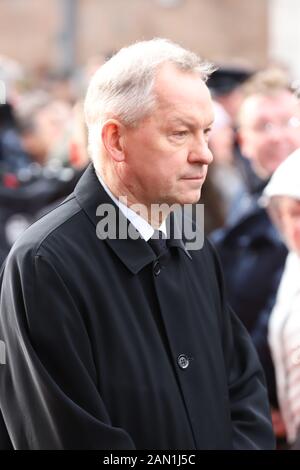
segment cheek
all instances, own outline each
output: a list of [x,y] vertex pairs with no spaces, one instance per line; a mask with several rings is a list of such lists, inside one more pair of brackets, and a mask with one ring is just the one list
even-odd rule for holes
[[162,150],[158,150],[156,154],[153,157],[152,164],[153,171],[157,173],[158,177],[164,175],[168,175],[171,177],[183,171],[187,165],[188,153],[185,148],[182,147],[179,149],[170,148]]
[[277,147],[275,147],[268,142],[266,141],[259,146],[257,151],[258,159],[262,164],[265,168],[270,170],[273,172],[285,157],[285,152],[283,152],[281,148]]
[[270,142],[268,138],[261,138],[261,139],[257,141],[254,145],[256,145],[257,150],[260,154],[263,159],[265,155],[266,160],[267,159],[271,149],[270,144]]
[[297,221],[297,222],[293,224],[292,230],[293,236],[296,242],[297,241],[299,244],[300,236],[300,221]]
[[286,220],[284,226],[285,224],[285,229],[284,231],[288,244],[292,247],[297,249],[298,251],[300,248],[300,225],[299,221],[290,220]]
[[300,147],[300,133],[297,129],[297,132],[295,132],[289,137],[288,142],[290,146],[292,149],[296,149],[296,148]]

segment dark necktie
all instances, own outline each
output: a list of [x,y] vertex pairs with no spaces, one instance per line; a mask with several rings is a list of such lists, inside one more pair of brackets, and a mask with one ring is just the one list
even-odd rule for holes
[[151,247],[157,256],[160,256],[168,251],[167,242],[165,234],[161,231],[155,229],[154,233],[148,242]]

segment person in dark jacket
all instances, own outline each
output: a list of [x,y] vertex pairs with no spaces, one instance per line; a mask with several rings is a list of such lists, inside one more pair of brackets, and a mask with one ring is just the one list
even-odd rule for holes
[[[63,203],[33,225],[19,238],[10,253],[1,274],[1,305],[0,336],[5,352],[0,371],[0,440],[2,447],[20,449],[273,449],[274,443],[263,373],[249,336],[226,302],[220,268],[215,252],[208,242],[195,243],[175,228],[177,222],[171,207],[175,205],[194,204],[199,198],[208,167],[212,159],[207,140],[213,117],[211,99],[204,81],[212,68],[192,53],[166,40],[158,39],[138,43],[121,50],[96,72],[88,89],[85,106],[92,163],[84,173],[73,192]],[[112,236],[125,226],[127,236]]]
[[[5,176],[0,183],[0,267],[7,255],[12,245],[21,233],[32,223],[55,206],[59,204],[74,188],[84,170],[67,167],[54,168],[46,167],[44,168],[31,165],[23,174],[27,179],[22,181],[22,172]],[[7,183],[12,182],[11,187]]]
[[287,250],[265,209],[260,203],[262,192],[270,177],[281,162],[300,145],[299,101],[289,88],[285,77],[280,73],[270,70],[253,77],[248,90],[248,94],[241,107],[239,121],[239,140],[242,153],[251,163],[253,177],[248,180],[250,192],[243,195],[233,209],[226,222],[225,227],[213,233],[211,238],[218,250],[222,263],[229,302],[251,335],[257,350],[266,375],[270,400],[274,410],[273,414],[276,425],[278,437],[284,435],[280,417],[277,410],[278,406],[274,371],[267,339],[267,332],[269,317],[273,307],[287,254]]

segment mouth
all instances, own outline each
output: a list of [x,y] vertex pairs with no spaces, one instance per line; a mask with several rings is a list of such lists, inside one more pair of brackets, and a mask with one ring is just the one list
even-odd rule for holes
[[206,178],[202,175],[198,175],[200,176],[190,176],[181,178],[184,180],[197,181],[205,180],[203,179]]

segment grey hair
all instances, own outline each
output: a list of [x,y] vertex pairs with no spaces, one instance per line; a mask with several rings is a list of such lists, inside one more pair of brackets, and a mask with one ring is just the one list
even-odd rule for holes
[[98,69],[92,78],[86,94],[84,109],[88,130],[89,152],[92,159],[96,163],[99,150],[101,128],[106,119],[113,118],[118,118],[124,125],[135,126],[152,111],[155,105],[155,96],[153,92],[153,86],[158,68],[166,63],[172,64],[181,71],[198,73],[204,83],[216,68],[210,63],[202,60],[194,53],[166,39],[157,38],[152,40],[138,42],[122,49]]

